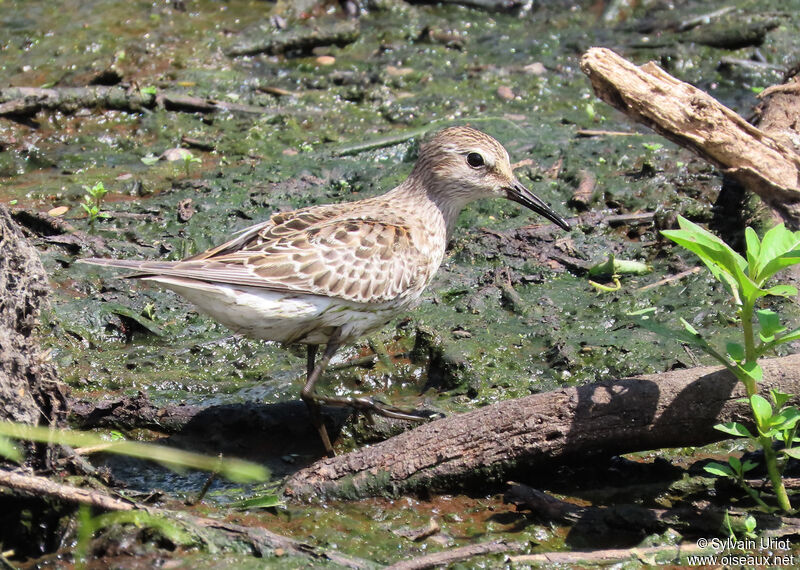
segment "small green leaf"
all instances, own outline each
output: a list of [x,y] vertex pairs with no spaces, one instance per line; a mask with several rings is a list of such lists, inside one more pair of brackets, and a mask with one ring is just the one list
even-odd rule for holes
[[759,256],[760,256],[761,243],[754,229],[749,226],[745,228],[746,252],[749,267],[751,271],[757,266]]
[[241,510],[264,508],[270,508],[284,504],[276,494],[271,494],[233,502],[231,506],[236,509]]
[[700,336],[700,335],[696,329],[683,318],[681,317],[679,320],[684,327],[691,335],[696,336]]
[[792,447],[794,448],[787,449],[783,449],[782,452],[786,455],[793,458],[798,459],[800,459],[800,447]]
[[786,327],[781,324],[778,314],[771,310],[765,309],[763,310],[757,310],[756,313],[761,330],[760,334],[762,339],[770,339],[777,334],[785,331]]
[[19,464],[23,461],[24,457],[19,448],[8,438],[0,436],[0,457],[1,457]]
[[740,437],[745,437],[752,438],[753,436],[746,427],[741,424],[737,422],[725,422],[727,423],[719,424],[715,425],[714,428],[721,432]]
[[745,531],[748,537],[753,538],[756,536],[754,532],[757,526],[757,521],[753,515],[747,515],[744,520],[745,527]]
[[740,459],[735,456],[731,456],[727,459],[729,464],[735,473],[741,473],[742,469],[742,465]]
[[763,370],[760,365],[756,362],[746,362],[739,365],[738,368],[748,376],[754,380],[754,381],[759,382],[763,379]]
[[769,424],[772,417],[772,407],[768,401],[758,394],[755,394],[750,397],[750,401],[754,416],[758,424],[759,428],[763,428],[764,432],[769,426]]
[[776,389],[771,389],[770,394],[774,404],[777,409],[782,409],[786,403],[790,399],[790,395],[782,392]]
[[789,407],[782,410],[777,414],[772,416],[770,422],[770,426],[783,430],[789,430],[794,428],[800,420],[800,410],[793,407]]
[[726,344],[726,349],[729,356],[736,362],[742,362],[745,358],[745,350],[743,346],[738,343],[731,342]]
[[712,462],[704,466],[705,471],[714,475],[725,477],[734,477],[735,479],[735,474],[729,466],[714,462]]
[[142,163],[148,166],[150,166],[156,163],[160,160],[159,157],[156,156],[152,154],[148,154],[140,159]]
[[774,296],[780,296],[784,297],[791,298],[797,297],[798,293],[798,289],[791,285],[783,284],[779,284],[781,285],[776,285],[768,289],[764,290],[766,294]]
[[750,267],[750,274],[757,283],[762,284],[780,270],[800,262],[800,232],[793,232],[785,228],[784,224],[778,224],[765,233],[761,243],[758,261],[755,267]]
[[629,312],[626,314],[630,316],[641,317],[647,317],[651,315],[654,315],[656,311],[656,307],[650,307],[643,309]]
[[758,463],[748,460],[746,460],[742,465],[742,473],[745,473],[753,469],[758,466]]
[[788,342],[792,342],[796,340],[800,339],[800,328],[791,331],[783,335],[772,341],[770,347],[772,347]]

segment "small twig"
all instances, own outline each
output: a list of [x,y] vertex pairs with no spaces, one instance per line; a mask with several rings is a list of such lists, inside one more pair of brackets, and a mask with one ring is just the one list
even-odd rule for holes
[[37,496],[50,496],[69,503],[84,504],[108,510],[123,511],[132,510],[135,505],[127,501],[113,497],[101,492],[89,489],[84,489],[58,483],[46,478],[32,475],[25,475],[4,470],[0,470],[0,485]]
[[183,135],[181,139],[182,144],[192,148],[209,152],[215,150],[215,145],[208,141],[198,139]]
[[477,544],[461,547],[441,552],[426,555],[395,563],[387,567],[386,570],[419,570],[441,566],[483,555],[519,550],[525,547],[522,543],[507,542],[502,540]]
[[[200,503],[204,498],[213,483],[217,478],[219,474],[218,471],[214,471],[209,474],[209,476],[204,483],[203,486],[196,497],[192,499],[188,499],[185,504],[192,506]],[[219,454],[220,461],[222,461],[222,454]]]
[[655,213],[651,212],[645,212],[643,213],[636,213],[612,215],[607,216],[602,220],[611,225],[637,225],[651,223],[655,217]]
[[712,19],[716,19],[736,9],[736,6],[727,6],[720,9],[704,14],[698,15],[683,21],[676,27],[676,31],[681,32],[691,29],[700,25],[709,23]]
[[335,154],[339,156],[349,156],[372,150],[393,146],[404,143],[411,139],[428,131],[430,127],[426,126],[427,127],[419,128],[388,136],[357,143],[346,145],[335,151]]
[[697,357],[695,356],[690,347],[686,344],[682,344],[682,347],[692,362],[694,366],[698,366],[701,364]]
[[622,131],[595,130],[591,129],[580,129],[576,131],[576,135],[582,137],[609,136],[643,136],[642,133]]
[[100,444],[92,446],[79,447],[74,449],[75,453],[80,456],[93,454],[106,451],[115,444],[112,442],[108,442],[106,443]]
[[710,547],[703,549],[693,543],[681,543],[683,544],[641,548],[637,547],[626,549],[607,549],[591,551],[563,552],[550,552],[527,555],[509,556],[509,562],[523,564],[544,564],[549,565],[556,564],[577,565],[621,562],[628,560],[635,560],[650,565],[654,556],[674,553],[673,560],[678,560],[681,556],[699,554],[713,554],[714,550]]
[[646,291],[653,288],[676,281],[695,273],[697,273],[702,269],[699,267],[696,267],[689,269],[665,278],[658,281],[641,287],[635,290],[639,292]]

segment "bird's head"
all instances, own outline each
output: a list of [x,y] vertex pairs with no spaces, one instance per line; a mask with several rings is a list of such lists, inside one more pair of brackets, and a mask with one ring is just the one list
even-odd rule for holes
[[471,201],[488,197],[502,197],[519,203],[555,223],[566,230],[571,229],[566,221],[550,207],[518,181],[513,173],[507,151],[497,140],[471,127],[450,127],[437,132],[431,139],[421,145],[413,176],[424,183],[428,191],[437,202],[444,202],[458,210]]

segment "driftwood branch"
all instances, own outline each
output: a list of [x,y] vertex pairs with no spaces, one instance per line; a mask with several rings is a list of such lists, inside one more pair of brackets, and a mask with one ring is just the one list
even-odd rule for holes
[[800,227],[800,156],[784,137],[776,136],[754,126],[704,92],[669,75],[652,62],[637,66],[605,48],[592,48],[585,53],[581,61],[581,68],[591,81],[597,96],[635,120],[651,128],[666,138],[694,152],[717,166],[757,194],[795,228]]
[[[741,386],[729,372],[712,367],[700,367],[691,369],[567,388],[500,403],[426,424],[378,444],[337,457],[322,460],[296,473],[287,481],[285,493],[292,498],[327,496],[359,497],[423,491],[440,491],[459,486],[472,486],[485,489],[487,484],[498,484],[546,464],[660,448],[701,445],[724,439],[724,435],[712,427],[719,422],[736,421],[749,425],[749,412]],[[800,393],[800,354],[764,361],[763,391],[774,387],[786,393]]]

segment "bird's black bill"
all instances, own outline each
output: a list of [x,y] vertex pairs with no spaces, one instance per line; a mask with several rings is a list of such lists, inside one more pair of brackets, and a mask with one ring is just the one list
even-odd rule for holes
[[549,206],[537,196],[520,183],[516,182],[514,185],[507,188],[507,198],[516,202],[543,216],[567,231],[571,229],[570,225],[558,214]]

